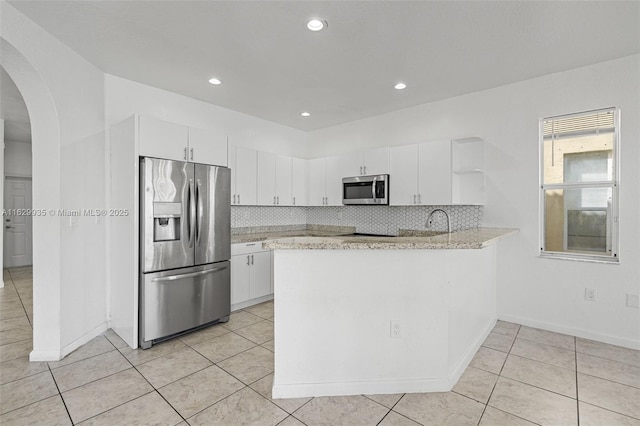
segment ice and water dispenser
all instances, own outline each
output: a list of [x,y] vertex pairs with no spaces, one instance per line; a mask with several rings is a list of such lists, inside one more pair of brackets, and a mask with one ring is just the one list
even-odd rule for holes
[[182,214],[182,203],[170,202],[154,202],[153,204],[154,242],[180,240],[180,234]]

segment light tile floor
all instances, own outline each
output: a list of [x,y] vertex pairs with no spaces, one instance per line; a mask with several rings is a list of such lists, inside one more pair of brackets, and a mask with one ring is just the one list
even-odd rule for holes
[[640,352],[610,345],[499,321],[453,390],[446,393],[348,396],[274,400],[270,398],[273,375],[273,303],[268,302],[233,313],[229,322],[160,344],[147,351],[132,350],[114,333],[109,330],[58,362],[42,363],[27,362],[31,345],[32,299],[30,267],[4,271],[5,288],[0,289],[0,425],[128,425],[132,424],[201,425],[379,425],[383,426],[426,425],[572,425],[589,426],[640,425]]

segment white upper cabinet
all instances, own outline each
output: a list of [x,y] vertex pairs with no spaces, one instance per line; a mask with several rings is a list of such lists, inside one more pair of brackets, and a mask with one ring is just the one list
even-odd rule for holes
[[181,161],[188,161],[214,165],[227,166],[227,136],[222,132],[193,128],[144,116],[139,116],[139,155]]
[[262,205],[276,205],[276,181],[275,177],[276,171],[276,155],[272,153],[262,152],[257,152],[257,204]]
[[370,175],[389,174],[390,166],[389,162],[390,160],[390,151],[389,147],[382,147],[369,150],[363,152],[363,175]]
[[390,205],[441,205],[451,204],[451,166],[450,141],[445,140],[415,145],[392,147],[390,157],[391,170],[390,181]]
[[308,206],[320,206],[325,205],[326,195],[326,169],[325,158],[318,158],[307,161],[308,171]]
[[389,193],[391,205],[412,205],[417,204],[418,188],[418,145],[393,146],[390,150],[390,186]]
[[309,178],[308,182],[309,194],[308,205],[313,206],[342,206],[342,178],[344,175],[344,156],[338,157],[327,157],[314,159],[308,161]]
[[222,166],[228,166],[227,153],[227,137],[225,133],[211,130],[188,128],[188,137],[189,160],[198,163]]
[[229,166],[231,170],[231,205],[255,205],[257,202],[257,190],[256,186],[257,182],[257,151],[243,147],[231,146],[229,150]]
[[188,127],[177,124],[155,119],[150,117],[139,116],[139,152],[140,156],[145,156],[166,159],[181,161],[187,161],[188,157]]
[[293,157],[292,160],[292,200],[291,205],[296,206],[306,206],[308,202],[307,191],[307,160]]
[[342,178],[349,176],[345,170],[343,159],[337,156],[335,157],[326,157],[325,159],[326,180],[325,205],[332,206],[342,206]]
[[288,206],[293,205],[292,198],[292,157],[281,155],[276,155],[275,181],[276,185],[276,205],[281,205]]
[[389,174],[389,147],[382,147],[369,150],[350,153],[341,155],[343,177],[348,177],[364,175],[368,175]]
[[292,205],[292,157],[263,152],[258,152],[257,157],[257,203],[260,205],[282,205],[287,206]]

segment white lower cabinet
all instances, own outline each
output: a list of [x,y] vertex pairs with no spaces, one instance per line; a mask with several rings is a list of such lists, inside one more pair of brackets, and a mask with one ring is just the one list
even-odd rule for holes
[[271,299],[273,295],[272,282],[271,251],[267,249],[262,249],[262,242],[244,243],[232,244],[231,269],[231,310],[233,311],[259,303]]

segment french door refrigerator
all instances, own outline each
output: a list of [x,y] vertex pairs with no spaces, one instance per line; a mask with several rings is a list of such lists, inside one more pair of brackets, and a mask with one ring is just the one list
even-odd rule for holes
[[222,167],[145,157],[140,159],[140,259],[139,304],[139,345],[145,350],[155,343],[207,324],[228,321],[230,307],[230,169]]

